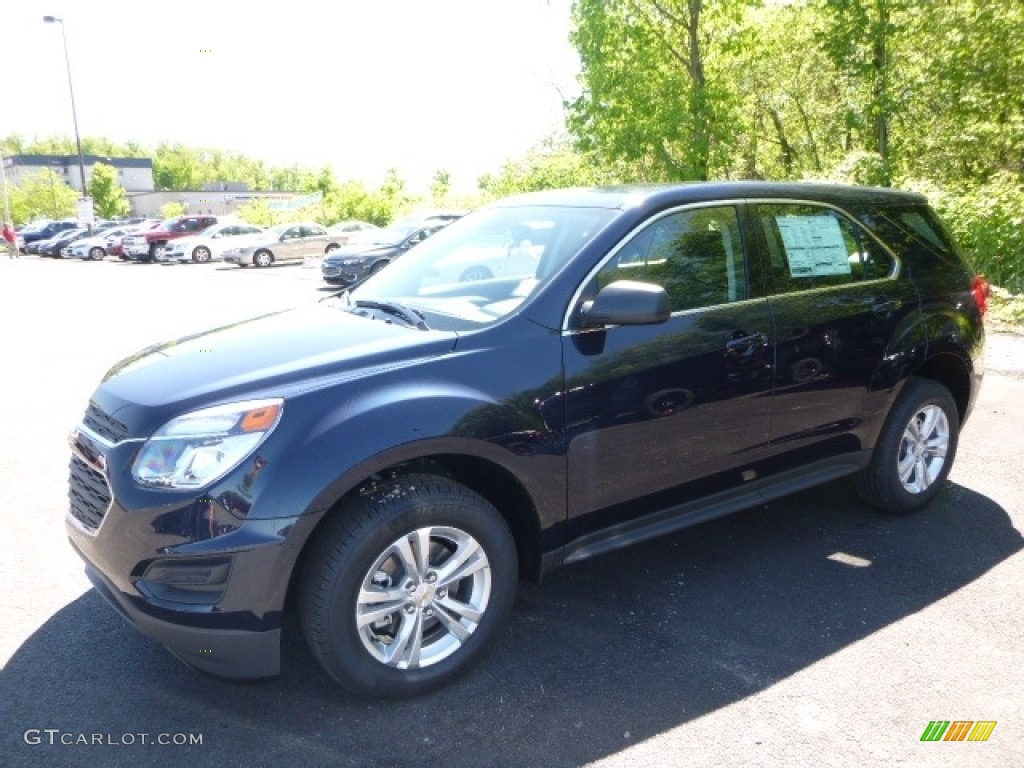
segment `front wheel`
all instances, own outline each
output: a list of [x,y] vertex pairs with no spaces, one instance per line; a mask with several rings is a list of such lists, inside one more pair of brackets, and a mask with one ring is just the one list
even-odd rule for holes
[[266,250],[262,250],[255,253],[253,259],[255,266],[260,267],[269,267],[274,261],[272,254]]
[[952,467],[958,443],[959,415],[951,394],[944,386],[932,380],[916,378],[908,381],[889,414],[878,440],[870,464],[857,478],[857,488],[862,498],[872,506],[893,514],[905,514],[916,511],[931,501],[940,490]]
[[212,256],[211,251],[206,246],[198,246],[193,250],[192,257],[193,261],[199,263],[205,263],[210,261]]
[[490,503],[466,487],[445,478],[428,475],[410,475],[395,478],[352,500],[323,525],[311,550],[301,583],[300,608],[306,637],[318,660],[336,681],[354,693],[378,697],[400,698],[418,695],[444,683],[470,666],[494,640],[511,611],[518,577],[515,542],[504,519]]
[[105,250],[101,247],[96,247],[90,248],[89,253],[89,258],[92,260],[102,260],[106,254]]

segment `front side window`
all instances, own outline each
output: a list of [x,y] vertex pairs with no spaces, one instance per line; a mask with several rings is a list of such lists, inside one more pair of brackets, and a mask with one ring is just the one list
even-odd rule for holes
[[885,278],[891,273],[894,265],[892,257],[857,225],[834,209],[818,205],[761,203],[754,206],[755,217],[760,224],[767,248],[769,292],[778,294],[857,283],[865,280]]
[[630,280],[661,285],[669,295],[671,311],[678,312],[733,302],[747,298],[747,278],[737,213],[732,205],[676,211],[649,224],[632,237],[598,273],[598,289],[618,280]]

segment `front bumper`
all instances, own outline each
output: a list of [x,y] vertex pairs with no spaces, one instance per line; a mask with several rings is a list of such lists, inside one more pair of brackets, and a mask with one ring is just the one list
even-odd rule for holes
[[141,443],[137,440],[100,437],[101,433],[82,425],[71,434],[72,457],[66,530],[72,547],[85,562],[87,574],[99,594],[139,631],[165,645],[176,656],[200,670],[225,677],[256,678],[279,674],[282,613],[291,571],[300,550],[306,524],[305,518],[249,519],[255,496],[246,463],[200,494],[148,490],[130,480],[130,464]]
[[98,594],[127,621],[143,634],[165,645],[171,653],[184,662],[204,672],[228,678],[249,679],[276,676],[280,671],[280,627],[260,632],[206,628],[182,625],[158,618],[138,608],[112,585],[100,571],[86,560],[86,574]]
[[321,273],[324,280],[329,284],[345,286],[357,282],[366,271],[364,267],[360,265],[341,265],[326,263],[321,265]]

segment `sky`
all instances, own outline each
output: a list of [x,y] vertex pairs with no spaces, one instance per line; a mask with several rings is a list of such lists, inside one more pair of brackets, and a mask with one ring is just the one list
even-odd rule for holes
[[15,133],[27,138],[74,134],[60,24],[43,23],[44,14],[63,18],[80,134],[153,146],[162,141],[235,151],[274,165],[331,166],[337,177],[376,184],[394,167],[413,189],[426,190],[436,170],[449,171],[455,189],[473,190],[481,173],[494,173],[563,128],[562,100],[577,94],[578,57],[568,40],[570,0],[213,0],[164,3],[116,0],[23,0],[5,3],[0,15],[3,62],[0,137]]

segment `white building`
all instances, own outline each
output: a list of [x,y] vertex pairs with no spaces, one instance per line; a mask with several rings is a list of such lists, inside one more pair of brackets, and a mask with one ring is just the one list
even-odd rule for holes
[[[49,169],[55,172],[73,189],[81,194],[82,188],[79,157],[76,153],[71,155],[12,155],[5,157],[6,170],[9,183],[18,184],[27,176]],[[88,185],[94,166],[100,163],[113,167],[117,172],[119,184],[129,193],[151,191],[155,189],[153,170],[153,162],[151,158],[112,157],[87,154],[83,156],[86,184]]]

